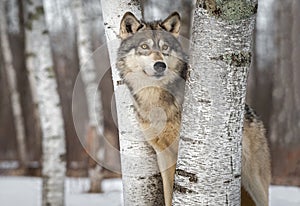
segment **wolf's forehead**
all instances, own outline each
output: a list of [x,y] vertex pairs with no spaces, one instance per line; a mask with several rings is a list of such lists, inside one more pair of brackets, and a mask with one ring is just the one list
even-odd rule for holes
[[155,40],[157,44],[158,42],[160,46],[161,44],[162,43],[170,43],[174,41],[174,38],[172,34],[168,32],[164,31],[153,31],[154,35],[154,40]]
[[172,42],[173,40],[173,39],[172,35],[167,32],[166,32],[159,30],[146,30],[148,31],[143,31],[139,32],[135,35],[135,39],[138,40],[140,41],[138,42],[144,41],[150,44],[162,44],[159,42],[164,42],[164,43],[168,42]]

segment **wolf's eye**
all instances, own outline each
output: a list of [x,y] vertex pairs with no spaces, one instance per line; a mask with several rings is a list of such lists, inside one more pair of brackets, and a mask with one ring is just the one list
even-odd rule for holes
[[166,44],[162,46],[162,50],[167,50],[169,48],[168,45],[166,45]]
[[143,49],[149,49],[149,46],[146,44],[142,44],[141,47]]

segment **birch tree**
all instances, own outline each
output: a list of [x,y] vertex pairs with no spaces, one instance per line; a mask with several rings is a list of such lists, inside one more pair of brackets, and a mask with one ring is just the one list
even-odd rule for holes
[[[82,78],[84,84],[85,92],[87,97],[89,121],[88,126],[88,131],[86,136],[80,137],[82,143],[85,147],[88,153],[92,158],[96,159],[96,154],[99,149],[99,141],[95,141],[99,139],[99,130],[103,130],[102,118],[100,119],[101,108],[100,101],[100,95],[97,89],[98,86],[96,80],[96,70],[94,62],[91,58],[93,53],[90,33],[91,29],[91,19],[88,18],[87,11],[85,10],[86,4],[90,6],[94,5],[98,2],[92,1],[94,2],[88,1],[85,2],[78,0],[72,2],[76,16],[77,22],[77,31],[78,35],[77,42],[79,56],[80,68],[80,74]],[[88,173],[91,181],[90,192],[101,192],[101,187],[100,172],[100,168],[96,167],[97,168],[90,168]],[[74,90],[76,94],[76,82]],[[82,123],[79,118],[78,123]],[[101,125],[97,126],[99,122]]]
[[[17,140],[16,136],[16,132],[11,102],[10,93],[7,88],[8,88],[8,82],[6,73],[5,68],[5,64],[3,58],[3,51],[4,50],[0,49],[0,97],[1,95],[0,102],[0,140],[1,142],[5,142],[5,144],[0,144],[0,155],[1,159],[8,160],[13,160],[18,158],[18,153],[16,150]],[[1,45],[1,40],[0,43]]]
[[92,48],[91,36],[89,35],[90,31],[90,24],[91,19],[88,18],[85,8],[85,4],[91,4],[92,5],[98,3],[89,1],[85,3],[79,0],[72,1],[72,3],[76,13],[77,21],[77,27],[78,35],[77,42],[79,54],[79,61],[81,66],[81,70],[80,74],[82,77],[84,84],[85,92],[87,96],[88,108],[89,119],[89,123],[90,127],[96,127],[98,122],[100,123],[101,119],[100,118],[101,105],[100,104],[100,95],[97,89],[98,86],[95,78],[96,76],[96,70],[93,59],[91,59],[93,51]]
[[211,0],[198,0],[193,19],[191,54],[190,59],[191,68],[189,80],[187,84],[182,119],[182,126],[180,138],[178,159],[175,180],[175,184],[173,196],[173,205],[240,205],[241,167],[241,143],[245,97],[247,73],[251,60],[251,42],[257,6],[257,1],[253,0],[246,1],[242,0],[233,1]]
[[[23,9],[22,2],[15,0],[6,0],[2,2],[5,3],[5,13],[7,25],[7,32],[11,54],[12,60],[12,64],[16,72],[17,83],[17,87],[19,91],[20,96],[20,100],[22,111],[22,117],[24,120],[24,124],[25,136],[26,144],[31,146],[32,150],[28,150],[27,156],[29,161],[39,161],[41,154],[41,131],[39,123],[38,110],[36,102],[35,93],[32,79],[30,74],[29,76],[25,65],[25,49],[24,32],[25,32],[23,20]],[[36,166],[29,164],[28,163],[28,167],[36,167]]]
[[[63,118],[64,122],[66,136],[67,162],[68,172],[72,169],[78,170],[83,168],[83,171],[86,175],[87,157],[86,153],[84,150],[78,137],[85,137],[89,123],[88,116],[87,100],[81,76],[79,75],[79,59],[77,47],[76,18],[71,6],[71,0],[45,0],[44,3],[46,22],[49,33],[54,70],[57,75],[58,89],[62,105]],[[75,98],[73,95],[75,81],[78,86]]]
[[[82,143],[85,147],[91,158],[96,161],[93,167],[89,165],[89,175],[91,183],[89,192],[102,192],[101,183],[104,176],[104,169],[98,164],[104,163],[104,157],[98,157],[100,153],[105,153],[104,156],[108,156],[103,143],[100,139],[102,133],[103,134],[105,129],[103,124],[105,120],[103,115],[104,113],[101,103],[100,92],[98,89],[99,72],[96,71],[96,67],[94,57],[98,52],[94,52],[93,43],[93,38],[92,33],[93,29],[98,29],[101,31],[100,25],[103,23],[101,9],[99,1],[95,0],[81,1],[77,0],[72,2],[77,18],[77,29],[78,35],[77,42],[79,55],[80,69],[80,74],[83,81],[88,104],[89,122],[88,131],[86,137],[79,137]],[[75,85],[73,97],[77,94],[77,85],[75,82]],[[80,116],[75,114],[74,117],[79,117],[75,122],[81,123]],[[115,160],[114,155],[110,155],[111,160]],[[110,106],[110,99],[106,99],[103,101],[108,101]],[[104,36],[104,31],[101,35]],[[101,36],[97,37],[101,39]]]
[[149,205],[163,205],[163,200],[162,183],[160,177],[155,154],[149,145],[145,141],[141,130],[140,130],[134,114],[132,101],[126,85],[122,84],[115,65],[115,62],[117,58],[117,50],[120,42],[116,39],[119,32],[119,27],[122,16],[125,12],[130,11],[139,17],[141,17],[141,9],[138,1],[129,1],[124,0],[120,1],[105,1],[101,1],[105,27],[106,37],[108,44],[109,54],[111,63],[114,86],[118,116],[121,159],[123,188],[124,194],[124,202],[126,206]]
[[4,64],[4,73],[6,74],[6,78],[8,83],[8,88],[12,105],[12,111],[14,119],[14,123],[16,130],[17,143],[18,149],[20,168],[23,170],[25,170],[28,162],[25,136],[25,132],[24,123],[22,115],[22,109],[20,101],[20,96],[17,85],[17,78],[14,66],[13,67],[11,50],[9,44],[7,33],[7,29],[6,18],[4,8],[4,3],[2,0],[0,3],[0,21],[1,19],[0,26],[0,50],[2,50],[3,57],[2,57]]
[[176,0],[178,1],[166,0],[163,1],[159,0],[142,0],[143,8],[143,13],[142,14],[144,19],[148,21],[163,19],[169,14],[170,14],[175,11],[179,12],[180,13],[181,21],[181,27],[180,32],[181,38],[183,37],[187,39],[189,39],[190,35],[191,23],[191,16],[196,0]]
[[26,53],[29,54],[26,60],[26,64],[28,71],[33,73],[35,78],[37,92],[38,104],[41,122],[43,139],[42,144],[43,155],[42,172],[43,181],[42,198],[42,206],[50,205],[57,206],[64,205],[64,181],[66,169],[65,157],[66,153],[65,146],[65,140],[61,107],[57,87],[51,54],[49,36],[47,31],[42,0],[24,1],[25,15],[26,33]]
[[[93,56],[96,64],[98,65],[97,69],[98,75],[101,76],[99,84],[99,88],[101,92],[101,98],[103,111],[103,139],[102,143],[104,148],[103,160],[102,165],[104,166],[102,169],[103,178],[115,177],[116,173],[120,178],[121,168],[120,156],[119,147],[119,136],[117,115],[116,108],[116,104],[113,85],[112,78],[112,73],[111,69],[107,69],[108,67],[98,66],[100,65],[110,65],[109,57],[104,28],[103,19],[102,7],[100,3],[96,5],[100,7],[99,13],[99,17],[92,28],[93,44],[94,48],[96,51]],[[96,10],[99,7],[95,7]]]

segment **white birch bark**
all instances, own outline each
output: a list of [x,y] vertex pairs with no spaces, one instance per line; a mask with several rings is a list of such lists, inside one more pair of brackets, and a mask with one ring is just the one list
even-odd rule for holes
[[[9,22],[8,26],[7,24],[8,31],[12,34],[16,34],[21,33],[20,22],[20,16],[19,18],[20,12],[19,5],[17,5],[21,3],[16,0],[6,0],[7,11],[6,15]],[[30,87],[32,94],[33,102],[38,105],[38,101],[36,96],[35,79],[32,72],[29,72],[28,76]],[[39,114],[35,114],[36,118],[38,118]],[[32,25],[25,25],[25,27],[29,27]],[[26,8],[23,8],[24,12]],[[31,18],[34,18],[34,16],[31,16]],[[36,126],[39,127],[39,125]]]
[[87,96],[88,107],[89,117],[89,122],[90,126],[95,127],[100,123],[99,127],[100,131],[103,131],[101,121],[101,104],[99,91],[97,90],[98,86],[96,79],[97,73],[96,75],[96,70],[94,62],[92,58],[93,53],[92,46],[92,41],[90,33],[92,24],[91,25],[92,21],[86,13],[88,11],[83,8],[86,4],[90,4],[89,7],[90,9],[92,5],[98,4],[95,0],[91,1],[91,0],[84,2],[80,0],[71,1],[74,7],[77,19],[77,29],[78,35],[77,42],[79,54],[80,70],[80,74],[84,83],[85,88],[85,92]]
[[[89,122],[88,117],[88,112],[86,99],[86,95],[84,91],[83,83],[80,75],[78,75],[79,69],[77,46],[76,19],[71,7],[71,0],[45,0],[44,2],[45,14],[47,26],[51,43],[51,48],[53,59],[54,70],[58,74],[57,79],[59,93],[62,105],[63,117],[65,127],[67,154],[67,165],[70,169],[74,168],[82,168],[86,167],[87,159],[81,144],[80,145],[80,140],[86,136],[87,132],[87,127]],[[75,81],[78,86],[77,86],[76,94],[74,90]]]
[[273,42],[272,33],[276,32],[275,31],[274,24],[272,27],[273,17],[274,14],[271,12],[274,11],[274,0],[260,0],[259,3],[256,28],[257,29],[256,40],[259,43],[256,45],[257,61],[257,67],[263,69],[267,69],[266,65],[268,65],[274,61],[275,52],[275,48]]
[[35,167],[35,162],[30,162],[33,160],[38,160],[41,153],[41,132],[39,123],[40,121],[38,112],[36,95],[34,79],[31,73],[27,74],[25,66],[25,58],[26,54],[24,54],[24,27],[22,13],[23,15],[23,10],[21,4],[22,2],[15,0],[5,0],[5,12],[7,23],[7,30],[12,57],[12,62],[17,75],[18,89],[20,92],[20,100],[25,131],[25,139],[28,146],[36,148],[34,151],[27,151],[28,165],[29,168]]
[[176,11],[176,9],[180,8],[181,2],[182,1],[175,1],[169,0],[165,1],[157,0],[145,0],[144,3],[143,14],[143,18],[147,21],[151,21],[164,19],[172,12]]
[[[80,141],[84,146],[89,156],[98,163],[101,160],[97,158],[97,154],[102,152],[103,148],[101,148],[98,139],[100,138],[100,134],[103,134],[103,118],[102,112],[102,108],[100,96],[100,92],[98,89],[98,85],[96,80],[97,76],[95,63],[93,57],[93,51],[91,31],[92,31],[92,26],[95,26],[94,20],[100,20],[93,15],[93,10],[97,9],[101,11],[100,2],[96,0],[80,1],[82,0],[75,0],[71,2],[76,15],[77,29],[77,41],[79,57],[80,67],[80,74],[82,78],[87,99],[88,112],[89,120],[89,131],[86,137],[86,141],[84,136],[79,138],[84,138]],[[90,182],[90,192],[102,192],[101,185],[103,174],[102,176],[101,172],[102,167],[98,164],[92,168],[88,168],[89,172],[88,171]],[[91,144],[93,144],[93,149],[91,149]],[[91,12],[92,14],[88,13],[86,12]],[[90,133],[93,136],[89,136]]]
[[[7,19],[8,23],[7,28],[8,32],[13,34],[17,34],[21,32],[20,25],[19,12],[18,1],[16,0],[4,0],[6,1],[2,1],[3,7],[3,15],[6,14],[6,17],[1,19]],[[4,10],[4,4],[6,8],[6,13]]]
[[[79,0],[74,0],[76,1],[72,1],[72,5],[76,18],[77,44],[79,56],[80,70],[79,74],[82,78],[84,88],[87,100],[88,118],[89,119],[88,126],[88,131],[93,131],[96,136],[91,139],[98,139],[100,133],[103,133],[103,126],[101,113],[102,107],[100,99],[100,93],[98,89],[96,67],[93,58],[92,38],[90,34],[93,21],[87,13],[86,6],[90,7],[91,9],[93,4],[97,4],[97,0],[90,0],[83,2]],[[92,157],[92,158],[96,159],[96,153],[90,153],[89,148],[88,150],[89,144],[88,136],[83,132],[84,136],[79,136],[81,142],[87,150]],[[79,122],[79,124],[84,124],[81,119],[81,114],[77,114],[73,116],[75,122]],[[77,89],[81,86],[77,80],[74,86],[74,90],[73,99],[77,94]],[[100,146],[95,143],[95,148]],[[74,113],[78,112],[73,110],[73,114]],[[79,127],[74,128],[78,129]]]
[[29,72],[33,72],[35,77],[38,103],[41,122],[43,140],[42,145],[43,156],[42,161],[42,175],[43,179],[42,198],[42,206],[50,206],[48,205],[59,206],[64,205],[64,181],[66,169],[65,156],[65,138],[60,100],[58,95],[57,86],[53,65],[51,53],[49,36],[47,30],[42,0],[33,0],[31,1],[25,1],[24,6],[25,13],[24,13],[26,29],[25,33],[26,39],[26,53],[29,54],[26,60],[26,65]]
[[[0,1],[0,34],[1,38],[0,38],[2,50],[3,56],[5,73],[7,76],[8,84],[8,88],[12,105],[12,111],[14,119],[14,122],[16,130],[16,134],[18,150],[20,161],[20,168],[24,170],[28,162],[26,145],[25,134],[25,128],[23,119],[22,114],[22,110],[20,100],[20,96],[19,92],[17,88],[17,78],[15,70],[12,63],[12,58],[7,32],[8,27],[6,22],[8,18],[5,16],[4,5],[5,1]],[[15,32],[19,32],[19,26],[12,24],[14,28],[9,28]],[[13,14],[18,14],[18,12],[13,12],[11,11],[15,9],[11,8],[7,9],[13,13],[10,16],[17,16]],[[17,2],[10,1],[11,5],[12,4]]]
[[247,73],[251,59],[251,42],[255,19],[255,6],[258,1],[241,1],[198,1],[193,20],[191,54],[191,66],[190,77],[187,83],[182,119],[182,124],[173,198],[173,205],[240,205],[241,167],[241,144]]
[[140,5],[138,1],[131,1],[127,0],[117,1],[106,1],[102,0],[101,2],[104,20],[105,30],[112,70],[118,117],[121,158],[122,176],[124,195],[124,202],[126,206],[157,205],[163,205],[162,183],[160,178],[159,171],[157,166],[155,153],[149,145],[145,141],[139,127],[134,114],[132,102],[129,91],[125,84],[118,84],[121,82],[115,65],[117,57],[117,50],[120,42],[117,38],[119,31],[119,27],[122,16],[125,12],[130,11],[139,17],[141,17]]

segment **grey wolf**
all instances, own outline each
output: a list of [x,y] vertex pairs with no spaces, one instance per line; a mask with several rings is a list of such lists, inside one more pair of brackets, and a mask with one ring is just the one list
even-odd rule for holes
[[[187,56],[184,52],[178,39],[180,28],[180,16],[176,11],[162,21],[146,22],[142,20],[138,20],[132,13],[128,12],[123,15],[120,25],[120,33],[121,43],[118,51],[117,66],[121,77],[129,89],[134,100],[134,105],[137,119],[145,135],[146,140],[150,144],[157,154],[157,161],[162,176],[165,205],[170,206],[172,201],[172,195],[178,147],[179,134],[184,93],[185,82],[187,78],[188,66],[187,64],[188,60]],[[242,168],[242,186],[250,195],[252,200],[259,206],[263,206],[268,205],[268,188],[270,181],[270,163],[269,152],[265,136],[265,131],[261,121],[257,117],[251,108],[246,105],[245,112],[243,136]],[[246,201],[241,205],[249,205]]]

